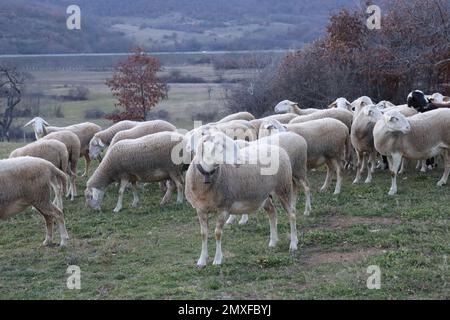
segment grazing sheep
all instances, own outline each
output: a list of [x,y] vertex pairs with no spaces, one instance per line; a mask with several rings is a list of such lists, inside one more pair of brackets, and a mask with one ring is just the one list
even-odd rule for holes
[[216,122],[217,123],[222,123],[237,120],[241,120],[250,121],[255,119],[255,118],[251,113],[247,112],[239,112],[227,116]]
[[61,142],[65,145],[68,152],[69,160],[69,174],[70,178],[69,189],[66,197],[71,196],[71,202],[77,196],[76,177],[77,166],[80,154],[80,147],[81,149],[79,138],[73,132],[65,130],[51,133],[40,139],[43,140],[56,140]]
[[[183,135],[173,132],[159,132],[135,139],[128,139],[117,142],[109,148],[103,160],[97,169],[88,181],[85,192],[86,204],[95,210],[100,211],[105,191],[108,186],[114,182],[120,182],[119,197],[116,208],[115,206],[114,212],[119,212],[122,208],[123,194],[129,182],[131,182],[134,196],[132,207],[136,207],[139,201],[136,187],[136,183],[140,181],[145,182],[157,182],[171,180],[176,184],[178,194],[177,202],[182,202],[183,198],[183,180],[182,173],[183,163],[174,163],[172,156],[172,151],[177,147],[182,148]],[[169,201],[173,190],[169,187],[161,202],[161,206]]]
[[119,131],[113,138],[110,143],[110,147],[122,140],[127,139],[134,139],[159,132],[170,131],[176,131],[176,127],[170,123],[166,121],[162,120],[155,120],[143,122],[132,128],[127,130]]
[[[290,101],[291,100],[284,100],[279,103],[274,107],[274,111],[277,113],[291,113],[299,115],[308,115],[313,113],[321,109],[312,108],[302,109],[299,107],[298,103]],[[281,120],[276,119],[279,121]]]
[[49,162],[43,159],[31,157],[20,157],[15,159],[0,160],[0,219],[5,219],[19,213],[32,206],[44,217],[46,225],[46,236],[43,245],[50,245],[52,241],[53,227],[53,220],[55,219],[59,227],[61,238],[60,246],[64,246],[69,238],[66,230],[63,213],[60,209],[51,202],[51,191],[52,189],[59,199],[58,202],[62,203],[63,190],[66,184],[66,175]]
[[[243,148],[262,143],[277,145],[285,150],[290,158],[292,170],[293,184],[294,196],[297,197],[301,185],[303,186],[305,197],[305,208],[304,215],[309,215],[311,211],[311,196],[309,184],[307,177],[307,144],[305,139],[300,135],[290,132],[280,132],[280,133],[265,137],[250,143],[242,140],[237,140],[236,142],[240,148]],[[238,224],[245,224],[248,220],[248,215],[244,214]],[[230,215],[230,217],[226,223],[229,224],[233,223],[236,215]]]
[[450,170],[449,150],[450,148],[450,132],[449,128],[450,118],[450,109],[438,109],[426,113],[420,114],[408,118],[396,111],[387,112],[382,119],[378,120],[374,128],[374,142],[376,150],[383,155],[387,156],[392,174],[392,182],[389,195],[393,195],[397,193],[397,175],[403,157],[418,160],[425,159],[442,154],[444,161],[444,174],[437,184],[439,186],[446,184]]
[[[39,140],[17,149],[11,152],[8,158],[15,158],[28,156],[31,157],[40,158],[48,161],[54,165],[57,168],[66,174],[70,176],[69,159],[68,153],[66,147],[62,142],[55,140]],[[59,200],[58,193],[55,196],[55,202],[59,209],[63,210],[63,203]]]
[[[298,240],[297,236],[295,198],[293,194],[291,163],[288,155],[282,148],[264,143],[240,149],[233,140],[221,132],[217,132],[210,135],[204,136],[200,142],[194,159],[190,165],[186,174],[185,194],[188,201],[197,211],[201,229],[202,243],[202,251],[196,266],[202,267],[207,264],[208,256],[208,213],[219,212],[219,217],[215,228],[216,252],[213,265],[221,265],[223,256],[221,246],[223,227],[229,215],[256,211],[263,207],[269,215],[270,225],[270,238],[269,247],[274,247],[278,240],[276,210],[272,200],[272,196],[277,196],[288,215],[290,224],[290,250],[297,250]],[[265,172],[264,168],[268,165],[263,156],[271,154],[270,165],[276,165],[271,172]]]
[[68,130],[76,134],[80,141],[80,156],[83,156],[85,159],[85,170],[82,176],[88,176],[91,160],[89,156],[89,145],[90,141],[96,133],[102,130],[101,127],[93,123],[87,122],[73,125],[65,127],[58,127],[50,126],[43,118],[37,117],[27,123],[25,127],[32,124],[34,128],[36,139],[40,139],[50,133],[55,132]]
[[352,112],[352,104],[346,99],[342,97],[338,98],[332,103],[328,106],[329,109],[333,108],[344,109],[349,111]]
[[89,144],[89,155],[91,159],[97,159],[105,148],[110,145],[113,138],[117,133],[121,131],[126,130],[133,128],[142,123],[143,122],[132,121],[128,120],[124,120],[116,123],[108,128],[101,131],[97,132],[91,140]]
[[283,125],[275,120],[270,120],[261,126],[259,136],[261,138],[277,132],[287,131],[296,133],[302,136],[307,141],[307,165],[309,169],[313,169],[325,164],[327,168],[327,175],[324,183],[320,190],[322,192],[326,190],[331,183],[333,171],[337,172],[337,180],[334,194],[339,194],[341,189],[343,169],[343,161],[348,158],[348,154],[352,148],[348,129],[341,121],[330,118],[325,118],[298,124],[291,124]]
[[321,110],[309,115],[303,116],[299,116],[291,120],[288,124],[295,124],[307,122],[313,120],[328,118],[332,118],[340,121],[345,124],[350,132],[353,119],[353,115],[350,111],[343,109],[334,108],[328,109]]

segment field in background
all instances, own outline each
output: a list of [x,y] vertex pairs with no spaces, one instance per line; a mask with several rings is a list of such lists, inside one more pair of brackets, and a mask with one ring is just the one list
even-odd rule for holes
[[[278,204],[280,242],[275,249],[268,249],[269,223],[263,211],[251,216],[248,225],[242,226],[234,225],[225,229],[223,243],[224,263],[220,268],[209,265],[204,269],[197,269],[195,265],[200,253],[201,240],[195,210],[186,202],[180,205],[172,201],[164,207],[158,206],[162,195],[156,184],[147,185],[140,190],[141,203],[138,209],[128,209],[131,202],[130,191],[126,193],[123,212],[112,214],[117,198],[117,187],[111,186],[106,194],[102,213],[95,213],[85,208],[83,194],[86,179],[78,178],[79,197],[72,203],[65,201],[65,214],[70,240],[67,248],[43,247],[44,231],[43,219],[30,209],[0,223],[0,299],[289,299],[357,299],[450,299],[448,258],[450,254],[449,221],[449,187],[437,188],[435,184],[441,174],[441,168],[427,174],[409,172],[399,180],[399,196],[387,197],[390,180],[388,172],[376,173],[373,185],[350,185],[355,172],[347,173],[341,195],[337,197],[328,192],[321,194],[317,192],[326,174],[320,170],[309,174],[313,192],[313,214],[309,217],[303,217],[303,195],[298,202],[299,251],[293,254],[289,254],[288,227],[287,217]],[[66,285],[68,265],[78,265],[81,269],[81,290],[67,290]],[[372,264],[381,268],[381,290],[370,290],[366,288],[367,268]],[[5,157],[20,144],[0,144],[0,159]],[[210,223],[209,257],[214,257],[214,217]],[[59,242],[59,233],[55,231],[54,241]]]

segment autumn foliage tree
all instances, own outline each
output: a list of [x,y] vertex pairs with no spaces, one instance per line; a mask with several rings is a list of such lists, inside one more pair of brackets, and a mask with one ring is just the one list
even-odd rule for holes
[[116,107],[124,109],[124,111],[107,115],[106,118],[115,122],[123,120],[128,120],[143,121],[147,120],[150,109],[167,96],[167,87],[165,82],[158,77],[157,73],[162,70],[159,60],[151,56],[140,47],[133,49],[132,53],[125,62],[119,63],[112,78],[107,80],[106,83],[110,88],[117,99]]
[[[250,110],[258,115],[273,109],[277,102],[287,99],[298,102],[304,107],[313,107],[324,108],[338,97],[346,97],[349,101],[363,95],[370,96],[374,101],[389,100],[397,104],[404,104],[408,93],[417,88],[427,93],[440,92],[446,95],[450,95],[450,2],[439,0],[398,0],[384,1],[380,0],[378,4],[382,5],[381,29],[369,30],[366,26],[367,15],[364,5],[361,10],[351,11],[343,10],[331,16],[324,36],[297,52],[289,54],[283,59],[276,70],[270,69],[262,73],[256,83],[261,90],[254,90],[252,94],[237,87],[229,102],[231,111]],[[244,82],[243,88],[249,86]]]

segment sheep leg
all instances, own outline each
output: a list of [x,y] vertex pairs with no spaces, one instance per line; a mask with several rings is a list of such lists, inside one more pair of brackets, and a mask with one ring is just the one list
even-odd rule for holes
[[397,192],[397,178],[398,172],[402,161],[402,157],[400,153],[395,153],[388,157],[389,164],[390,162],[391,178],[391,186],[390,190],[388,194],[391,195],[395,195]]
[[277,242],[278,242],[277,223],[277,214],[276,209],[270,197],[265,201],[264,206],[264,208],[267,213],[269,218],[270,228],[270,236],[269,247],[275,247]]
[[448,177],[450,172],[450,168],[449,151],[446,149],[445,149],[442,154],[443,158],[444,168],[444,172],[442,177],[437,184],[437,186],[441,187],[442,186],[446,184],[447,184]]
[[121,179],[121,181],[119,189],[119,195],[117,204],[113,212],[117,213],[120,212],[123,206],[123,199],[124,193],[129,181],[126,179]]
[[136,181],[135,181],[133,182],[132,183],[133,201],[131,206],[134,208],[138,207],[139,201],[138,190]]
[[240,221],[237,223],[240,225],[245,225],[248,221],[248,214],[242,214]]
[[200,226],[200,230],[202,241],[202,245],[201,254],[197,264],[198,267],[202,267],[206,266],[208,258],[208,217],[207,213],[197,210],[197,214],[199,219]]
[[89,175],[89,170],[91,162],[91,160],[88,154],[86,154],[84,155],[85,161],[85,170],[83,174],[82,173],[82,177],[85,177]]
[[281,203],[284,209],[288,215],[290,226],[290,235],[291,239],[290,244],[290,251],[295,251],[297,250],[298,240],[297,233],[296,220],[296,216],[295,203],[292,202],[292,199],[289,199],[284,196],[279,196],[280,198]]
[[408,162],[406,158],[403,158],[402,161],[400,171],[398,173],[399,175],[403,174],[406,170]]
[[421,167],[420,172],[427,172],[427,167],[426,160],[422,160],[421,163]]
[[362,152],[356,151],[357,159],[356,172],[356,176],[353,182],[353,184],[358,184],[361,178],[362,169],[363,163],[364,155]]
[[335,195],[339,194],[341,190],[342,181],[343,177],[342,178],[343,170],[341,162],[335,159],[332,160],[332,161],[334,165],[336,172],[337,177],[335,189],[334,194]]
[[373,152],[369,153],[369,159],[367,165],[367,171],[368,169],[367,177],[365,181],[366,184],[368,184],[372,182],[372,174],[374,173],[376,164],[375,163],[376,154]]
[[183,183],[181,177],[177,176],[179,175],[171,174],[170,177],[175,184],[176,185],[177,193],[177,203],[182,203],[183,201]]
[[369,158],[372,164],[371,168],[371,172],[372,174],[375,173],[377,165],[376,161],[377,155],[378,154],[374,151],[370,153]]
[[[55,219],[57,221],[61,238],[60,247],[65,246],[69,238],[68,235],[65,225],[65,223],[62,211],[58,208],[57,207],[50,203],[46,204],[37,204],[33,206],[45,217],[48,216]],[[47,219],[46,222],[47,224]]]
[[309,181],[305,176],[305,178],[301,180],[302,185],[303,185],[305,196],[305,209],[304,214],[305,216],[309,216],[312,210],[311,203],[311,192],[309,182]]
[[175,189],[175,185],[173,181],[169,179],[166,185],[167,185],[167,190],[163,198],[160,203],[161,206],[164,205],[170,201],[172,194]]
[[234,223],[236,219],[236,215],[230,215],[227,221],[226,220],[226,224],[232,224]]
[[47,215],[43,215],[44,221],[45,219],[46,229],[46,234],[45,239],[43,243],[44,246],[49,246],[52,244],[53,234],[53,220],[52,216]]
[[324,192],[329,186],[331,184],[332,176],[332,164],[328,162],[326,164],[327,169],[327,173],[326,178],[323,185],[320,189],[320,192]]
[[218,265],[222,264],[223,255],[222,252],[221,241],[223,229],[223,227],[229,215],[228,211],[223,211],[219,216],[217,221],[215,230],[216,248],[215,259],[214,257],[213,265]]

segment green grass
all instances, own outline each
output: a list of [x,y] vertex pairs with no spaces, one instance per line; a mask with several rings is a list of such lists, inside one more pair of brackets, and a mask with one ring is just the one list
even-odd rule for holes
[[[118,214],[112,214],[117,198],[117,187],[111,186],[106,195],[102,213],[95,213],[85,208],[82,196],[86,180],[78,178],[79,196],[74,203],[65,200],[65,214],[70,240],[67,248],[43,247],[44,225],[41,217],[30,210],[0,222],[0,299],[7,299],[236,299],[358,299],[450,299],[449,285],[450,275],[447,259],[450,253],[449,215],[450,187],[437,188],[435,184],[442,173],[440,169],[427,174],[408,172],[406,181],[401,178],[399,182],[399,194],[394,197],[387,196],[390,180],[388,172],[376,172],[373,185],[351,185],[354,172],[347,172],[342,193],[338,198],[329,192],[322,194],[316,192],[325,177],[323,171],[311,172],[310,178],[313,189],[313,214],[309,217],[303,217],[303,196],[298,202],[299,251],[293,254],[289,253],[288,228],[287,218],[279,206],[279,245],[274,249],[268,249],[269,225],[267,217],[261,212],[250,216],[249,224],[242,226],[234,225],[225,229],[223,242],[224,264],[219,267],[211,266],[214,249],[213,230],[215,219],[210,221],[209,264],[205,269],[197,269],[195,264],[199,256],[201,242],[195,210],[187,203],[179,205],[173,201],[164,207],[158,206],[162,195],[156,185],[149,185],[140,191],[141,203],[138,209],[129,209],[131,195],[127,193],[124,203],[124,210]],[[81,290],[66,289],[66,266],[76,264],[82,269]],[[368,265],[378,265],[381,269],[381,290],[369,290],[366,286]],[[5,157],[17,144],[0,144],[0,159]],[[59,233],[55,232],[54,240],[59,242]]]

